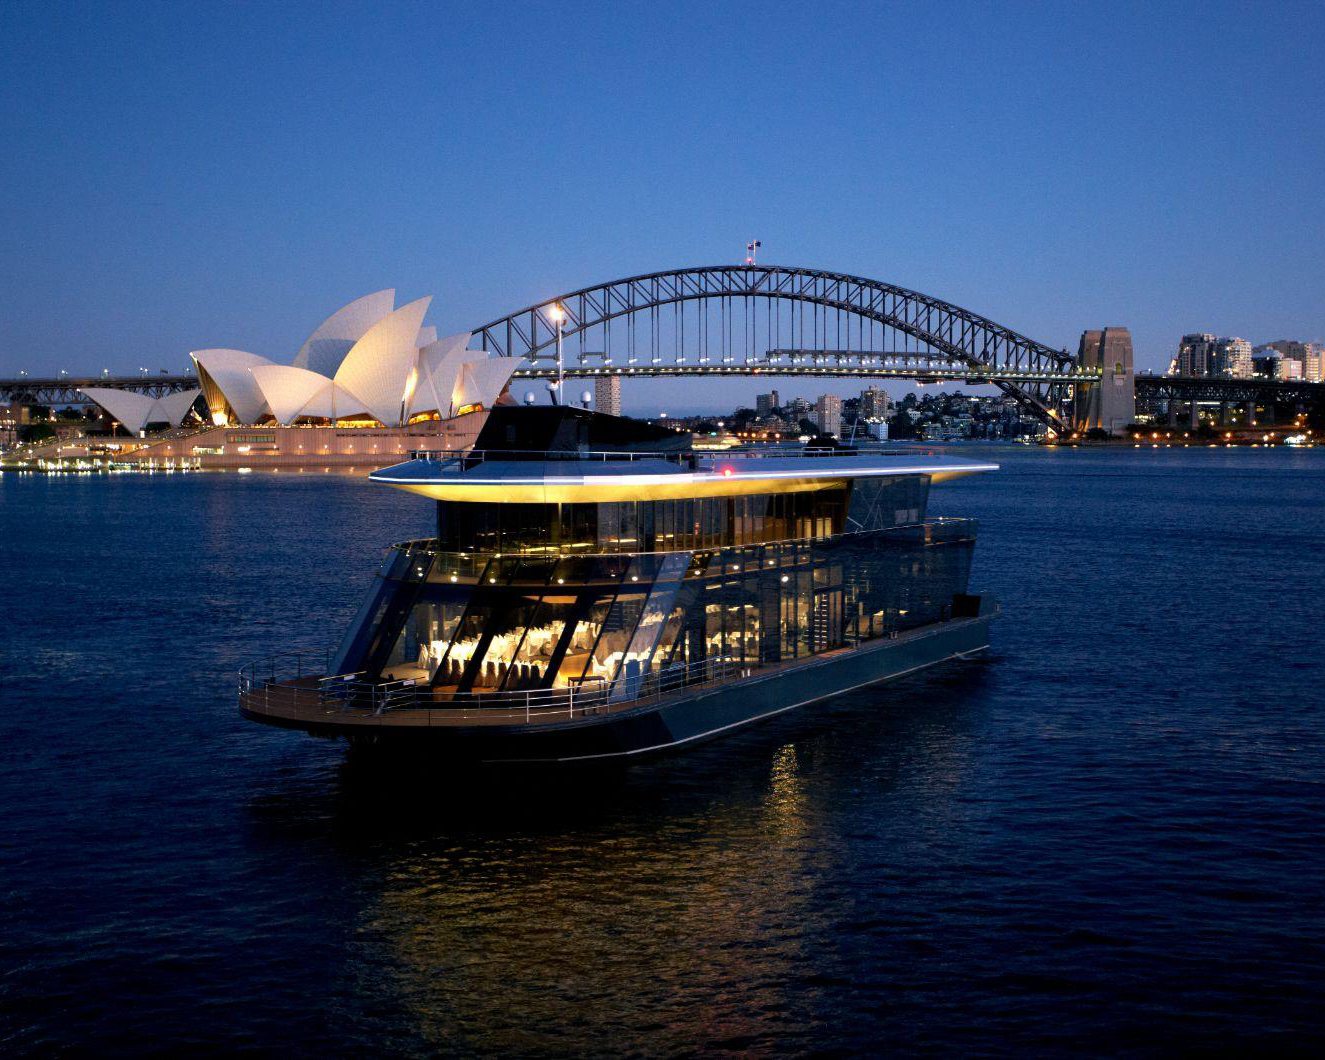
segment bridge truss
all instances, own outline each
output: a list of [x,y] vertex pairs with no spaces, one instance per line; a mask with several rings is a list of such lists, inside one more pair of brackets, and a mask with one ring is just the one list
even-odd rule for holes
[[175,375],[162,374],[115,377],[108,376],[76,377],[62,376],[47,378],[21,376],[17,378],[0,380],[0,403],[32,405],[57,406],[92,404],[91,400],[81,393],[82,388],[97,387],[133,391],[155,398],[199,387],[197,376],[190,374]]
[[551,298],[474,329],[482,349],[527,361],[516,376],[546,376],[555,371],[558,311],[564,315],[561,330],[565,374],[571,378],[605,375],[810,375],[959,380],[996,385],[1061,432],[1069,421],[1068,407],[1075,385],[1094,381],[1099,373],[1079,367],[1074,358],[956,305],[904,288],[851,275],[804,268],[745,264],[678,269],[620,279]]
[[1135,391],[1138,401],[1197,402],[1254,402],[1296,405],[1306,408],[1325,405],[1325,384],[1296,380],[1237,379],[1207,377],[1158,376],[1139,374],[1135,378]]

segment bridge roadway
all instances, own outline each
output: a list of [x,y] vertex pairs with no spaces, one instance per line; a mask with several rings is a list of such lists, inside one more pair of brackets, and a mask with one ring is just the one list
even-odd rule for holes
[[[1097,369],[1075,368],[1071,371],[998,369],[982,370],[907,353],[865,353],[836,350],[776,350],[757,362],[711,363],[694,360],[677,363],[641,363],[603,358],[602,354],[586,354],[584,361],[565,365],[564,374],[569,380],[609,376],[640,377],[710,376],[715,377],[792,376],[835,378],[859,378],[875,381],[951,382],[968,384],[1029,383],[1090,384],[1100,377]],[[1222,403],[1273,402],[1308,406],[1325,405],[1325,383],[1162,376],[1137,374],[1134,381],[1137,400],[1152,401]],[[197,377],[192,374],[143,376],[27,377],[0,379],[0,402],[60,406],[91,403],[79,390],[84,387],[104,387],[134,391],[155,397],[198,387]],[[533,363],[513,373],[516,379],[545,379],[555,374],[555,358],[537,357]]]
[[1235,379],[1196,377],[1161,376],[1138,374],[1135,378],[1135,394],[1138,399],[1188,403],[1193,402],[1218,403],[1276,402],[1286,404],[1316,405],[1325,404],[1325,383],[1314,383],[1297,380]]

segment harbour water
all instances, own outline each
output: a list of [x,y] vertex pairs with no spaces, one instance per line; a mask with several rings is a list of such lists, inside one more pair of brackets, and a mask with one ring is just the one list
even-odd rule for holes
[[244,723],[235,712],[235,668],[256,655],[335,642],[389,542],[429,534],[429,504],[358,480],[308,475],[0,476],[0,580],[8,598],[0,644],[0,1048],[9,1053],[225,1050],[561,1054],[844,1051],[1132,1051],[1321,1045],[1325,967],[1325,450],[1053,450],[962,449],[998,460],[1004,470],[934,488],[931,511],[981,519],[972,587],[995,592],[1004,606],[990,657],[811,708],[677,756],[618,770],[557,774],[409,772],[348,756],[343,745]]

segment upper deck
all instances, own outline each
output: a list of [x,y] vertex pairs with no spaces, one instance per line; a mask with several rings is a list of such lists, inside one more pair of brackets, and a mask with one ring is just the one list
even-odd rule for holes
[[947,458],[925,450],[781,446],[719,451],[694,450],[689,436],[668,427],[566,407],[507,407],[494,408],[473,448],[445,452],[415,451],[409,461],[373,472],[370,480],[421,494],[439,502],[553,505],[610,504],[625,501],[668,501],[841,491],[855,480],[924,476],[928,482],[997,468],[992,464]]

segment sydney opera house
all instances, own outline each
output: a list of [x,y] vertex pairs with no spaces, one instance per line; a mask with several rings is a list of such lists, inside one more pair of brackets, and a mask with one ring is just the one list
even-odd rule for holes
[[423,324],[431,299],[423,298],[395,308],[395,290],[383,290],[358,299],[329,316],[286,363],[239,350],[219,348],[192,352],[201,389],[156,398],[109,388],[85,388],[84,393],[136,436],[150,423],[178,427],[201,395],[207,407],[209,427],[166,431],[119,459],[141,465],[231,468],[368,469],[393,463],[411,450],[459,448],[471,444],[486,417],[483,413],[501,400],[518,360],[469,349],[468,332],[439,339],[435,328]]

